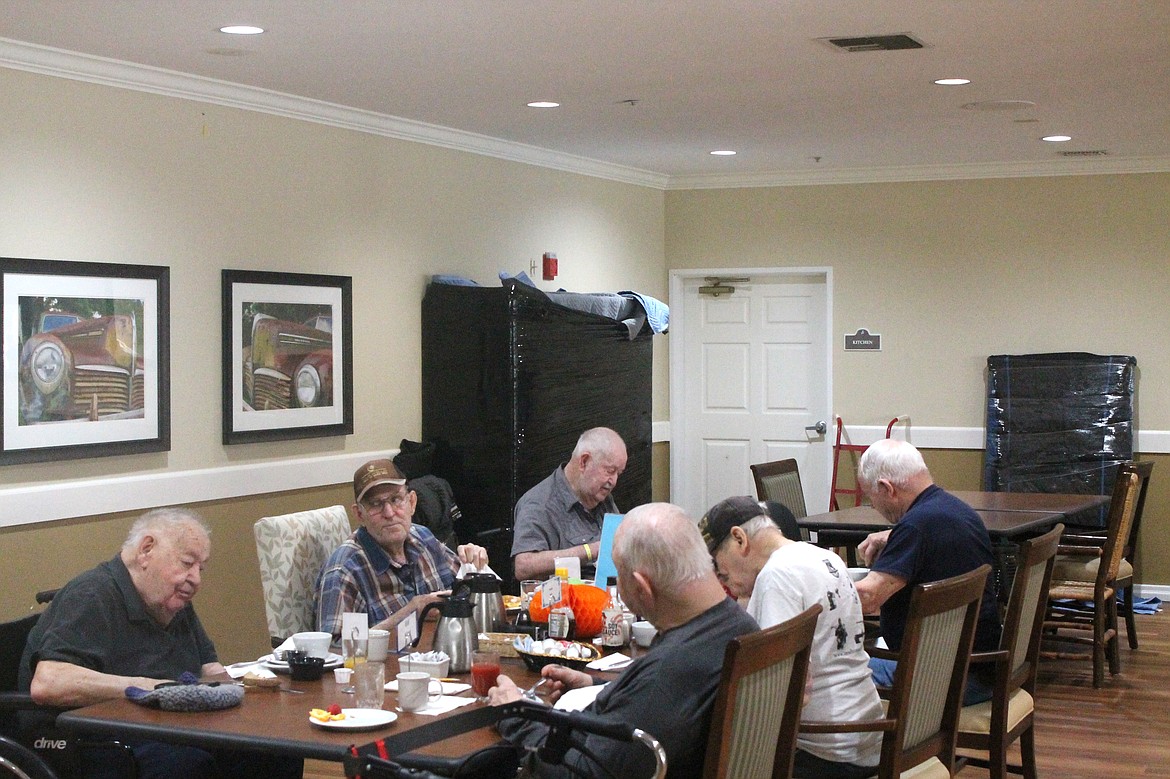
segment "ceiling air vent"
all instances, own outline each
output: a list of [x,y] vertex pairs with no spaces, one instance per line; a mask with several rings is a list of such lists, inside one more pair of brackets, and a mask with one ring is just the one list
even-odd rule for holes
[[841,50],[850,52],[887,51],[924,48],[924,44],[907,34],[894,34],[860,37],[834,37],[821,39],[827,43]]
[[1105,150],[1080,150],[1078,151],[1063,151],[1059,152],[1059,156],[1070,158],[1103,157],[1109,153]]

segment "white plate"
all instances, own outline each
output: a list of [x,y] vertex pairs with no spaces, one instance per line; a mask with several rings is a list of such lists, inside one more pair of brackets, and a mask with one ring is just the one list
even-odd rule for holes
[[394,722],[397,718],[397,714],[391,711],[380,709],[345,708],[341,710],[347,717],[343,720],[324,722],[309,717],[310,723],[319,727],[330,729],[351,730],[360,730],[377,728]]
[[[275,660],[270,653],[258,659],[265,666],[272,670],[287,673],[289,670],[288,662]],[[324,665],[324,670],[340,667],[344,661],[343,657],[334,653],[329,653],[326,657]]]

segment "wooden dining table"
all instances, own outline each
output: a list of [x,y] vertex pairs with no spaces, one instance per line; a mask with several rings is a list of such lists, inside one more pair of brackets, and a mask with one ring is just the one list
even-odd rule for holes
[[[980,517],[993,540],[1001,539],[1012,540],[1042,532],[1069,517],[1109,503],[1110,496],[1045,493],[1025,493],[962,491],[955,491],[951,493],[971,506]],[[813,531],[830,530],[879,531],[891,528],[892,524],[871,506],[863,505],[808,516],[797,520],[798,526]]]
[[[207,748],[248,750],[339,762],[349,753],[350,746],[368,744],[378,739],[404,734],[485,705],[477,701],[438,716],[396,711],[397,694],[387,690],[384,709],[397,713],[396,721],[372,730],[329,729],[310,722],[309,711],[314,708],[326,708],[335,703],[346,709],[353,707],[353,695],[344,692],[329,669],[318,681],[295,681],[282,674],[282,687],[297,690],[302,694],[270,689],[248,688],[242,703],[234,708],[209,712],[171,712],[145,707],[121,697],[65,712],[58,717],[58,726],[71,732],[178,743]],[[422,746],[417,752],[445,757],[458,757],[498,742],[501,738],[493,727],[482,727]],[[528,669],[520,658],[501,657],[501,670],[524,689],[539,680],[539,673]],[[392,681],[399,669],[398,658],[391,655],[385,662],[386,681]],[[470,673],[449,675],[470,685]],[[424,629],[424,641],[434,628],[430,622]],[[637,655],[637,651],[625,646],[620,652]],[[612,678],[612,674],[597,673],[600,678]],[[460,695],[476,697],[470,689]],[[428,739],[434,736],[434,728],[428,728]]]
[[[1014,570],[1014,556],[1018,542],[1046,531],[1065,519],[1109,503],[1111,496],[1053,493],[1023,493],[968,491],[955,491],[951,493],[971,506],[983,522],[992,541],[994,561],[992,577],[994,587],[1000,600],[1005,601]],[[872,506],[863,505],[808,516],[797,520],[797,525],[810,531],[836,530],[874,532],[891,529],[893,525]]]

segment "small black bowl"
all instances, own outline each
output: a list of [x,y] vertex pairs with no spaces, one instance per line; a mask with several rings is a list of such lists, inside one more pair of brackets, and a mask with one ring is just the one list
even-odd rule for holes
[[291,679],[301,681],[316,681],[322,677],[324,669],[325,659],[320,657],[304,656],[306,657],[287,656]]

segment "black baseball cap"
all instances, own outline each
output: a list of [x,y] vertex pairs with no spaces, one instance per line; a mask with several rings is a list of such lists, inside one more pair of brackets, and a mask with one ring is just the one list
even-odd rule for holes
[[725,499],[711,507],[697,525],[710,553],[714,554],[716,550],[730,534],[733,527],[742,525],[757,517],[770,515],[765,506],[750,496],[737,496]]

